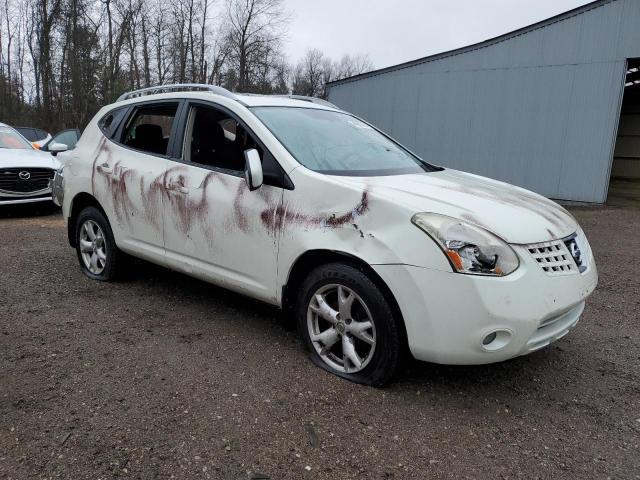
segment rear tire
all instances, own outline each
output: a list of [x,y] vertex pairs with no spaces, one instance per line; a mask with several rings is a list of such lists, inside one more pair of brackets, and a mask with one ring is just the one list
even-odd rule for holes
[[298,294],[295,313],[299,330],[311,354],[312,360],[319,366],[337,375],[354,382],[374,386],[383,386],[394,378],[401,362],[403,347],[400,324],[384,294],[366,274],[351,265],[339,263],[332,263],[317,268],[311,272],[302,284]]
[[82,272],[91,279],[101,281],[113,281],[118,277],[119,267],[123,254],[116,245],[109,222],[101,211],[94,207],[87,207],[81,211],[77,218],[75,229],[76,250]]

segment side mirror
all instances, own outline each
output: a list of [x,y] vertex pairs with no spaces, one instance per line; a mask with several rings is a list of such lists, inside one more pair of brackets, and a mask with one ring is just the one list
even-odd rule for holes
[[263,173],[261,159],[258,150],[254,149],[249,149],[244,152],[245,160],[245,179],[250,190],[252,191],[258,189],[263,183]]
[[68,150],[68,146],[65,144],[54,142],[48,146],[48,151],[52,153],[52,155],[56,156],[57,154]]

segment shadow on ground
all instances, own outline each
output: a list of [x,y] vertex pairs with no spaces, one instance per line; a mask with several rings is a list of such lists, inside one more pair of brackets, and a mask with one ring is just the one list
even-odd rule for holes
[[[129,267],[120,282],[126,284],[157,288],[160,297],[162,291],[172,290],[174,295],[202,305],[205,310],[222,308],[243,318],[255,319],[251,327],[260,329],[265,338],[274,341],[284,341],[293,334],[297,336],[297,331],[294,319],[286,315],[278,308],[182,274],[135,258],[128,258]],[[527,388],[532,374],[550,362],[562,365],[562,349],[553,346],[528,356],[513,359],[499,364],[464,366],[450,366],[428,363],[409,358],[405,362],[405,369],[398,377],[396,382],[385,389],[390,391],[417,388],[425,385],[455,390],[467,386],[479,387],[492,390],[505,388],[511,392],[516,388]],[[304,347],[300,340],[299,347],[302,353]],[[224,320],[233,325],[234,319]],[[519,382],[517,386],[512,383],[515,378]]]
[[10,205],[0,205],[0,219],[15,219],[22,218],[45,217],[53,217],[61,214],[61,209],[51,202],[43,202],[41,203]]

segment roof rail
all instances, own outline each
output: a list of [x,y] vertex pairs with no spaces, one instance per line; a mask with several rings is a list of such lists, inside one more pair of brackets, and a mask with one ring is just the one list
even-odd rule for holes
[[121,101],[148,95],[185,91],[206,91],[233,99],[236,99],[236,96],[228,90],[222,87],[206,84],[169,84],[167,85],[161,85],[145,88],[123,93],[116,101]]
[[333,108],[340,109],[336,105],[323,99],[315,97],[299,95],[295,95],[276,95],[275,96],[293,99],[296,100],[305,101]]

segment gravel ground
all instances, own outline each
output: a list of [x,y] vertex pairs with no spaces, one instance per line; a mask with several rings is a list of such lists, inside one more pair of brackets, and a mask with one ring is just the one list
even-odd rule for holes
[[178,478],[246,479],[449,478],[640,478],[640,285],[636,257],[640,249],[640,209],[630,208],[573,209],[593,244],[600,272],[600,283],[577,330],[541,352],[493,366],[447,367],[413,362],[399,381],[387,389],[373,389],[348,383],[311,365],[294,333],[284,329],[277,311],[223,290],[142,262],[134,264],[130,276],[118,284],[101,284],[81,275],[58,212],[0,211],[0,478],[22,479]]

